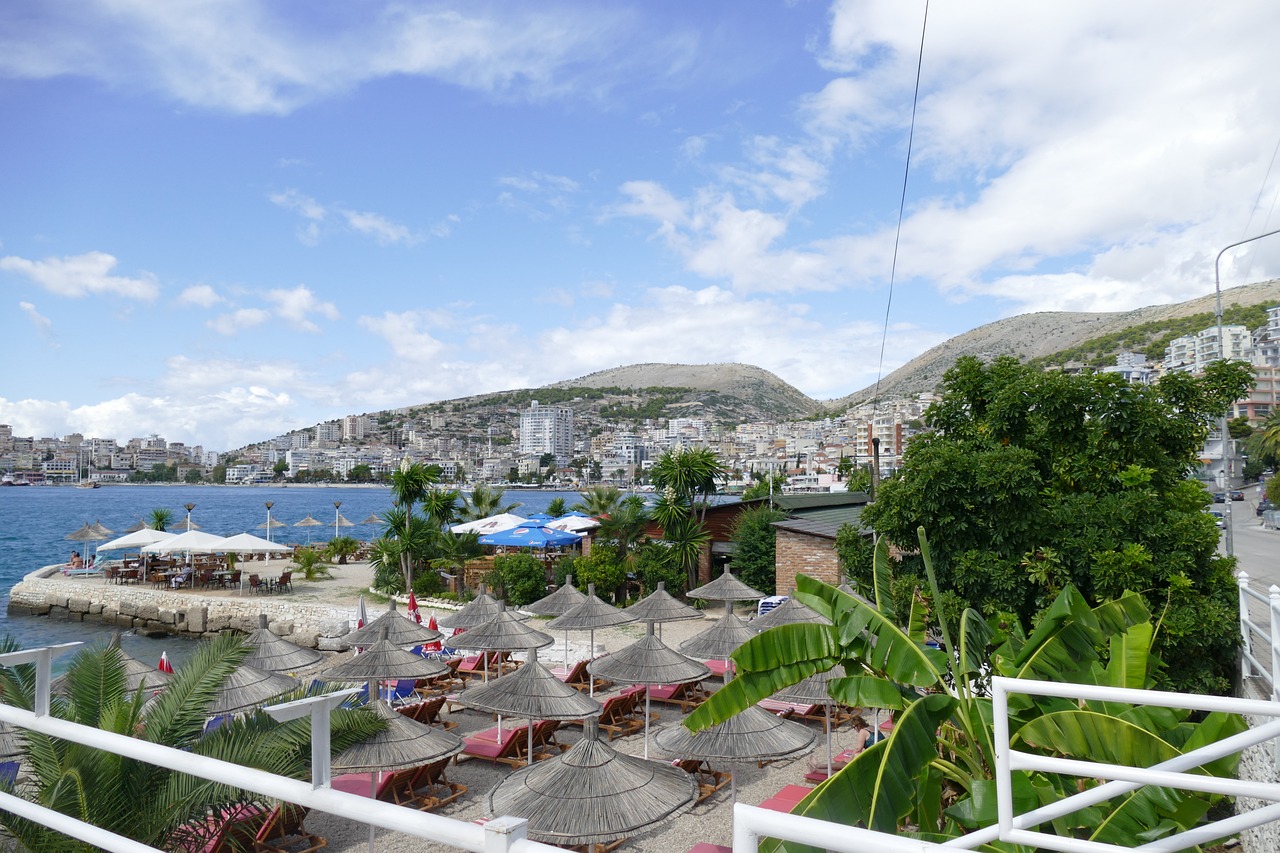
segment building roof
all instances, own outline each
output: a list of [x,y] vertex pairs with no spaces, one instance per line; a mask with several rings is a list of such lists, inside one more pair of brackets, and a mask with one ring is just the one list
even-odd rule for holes
[[840,529],[846,524],[852,525],[866,536],[872,532],[861,522],[862,504],[854,506],[834,507],[816,510],[772,523],[775,528],[834,540]]

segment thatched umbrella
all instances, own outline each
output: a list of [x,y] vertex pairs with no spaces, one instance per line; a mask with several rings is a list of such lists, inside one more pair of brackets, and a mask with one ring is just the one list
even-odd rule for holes
[[391,709],[385,702],[379,701],[372,704],[370,709],[388,722],[387,728],[377,735],[350,747],[332,759],[333,770],[344,772],[368,772],[418,766],[455,755],[463,750],[465,744],[457,735],[437,727],[416,721]]
[[710,627],[682,643],[678,648],[682,653],[701,660],[728,660],[730,654],[749,639],[756,636],[756,632],[732,612],[725,614]]
[[89,527],[102,538],[110,538],[114,532],[101,524],[100,520],[95,520],[95,522]]
[[440,661],[423,657],[403,649],[384,637],[360,654],[327,668],[316,675],[319,679],[327,681],[352,682],[357,681],[374,682],[384,679],[430,678],[448,672],[448,667]]
[[272,698],[300,687],[300,682],[293,677],[242,664],[238,667],[221,683],[217,698],[209,710],[212,716],[232,714],[260,706]]
[[374,645],[382,636],[385,627],[386,637],[392,645],[403,648],[431,642],[441,639],[443,634],[397,611],[396,599],[392,598],[389,603],[388,610],[368,624],[346,635],[345,639],[349,645],[363,647]]
[[[112,637],[108,644],[118,650],[124,666],[125,692],[132,694],[140,688],[149,691],[159,691],[167,687],[173,677],[170,673],[161,671],[156,667],[130,655],[121,647],[121,633],[117,632]],[[65,690],[65,674],[55,679],[51,685],[52,690],[60,694]]]
[[623,610],[635,621],[656,623],[660,625],[665,622],[690,620],[703,618],[705,613],[678,600],[665,590],[665,582],[659,581],[655,590],[640,601]]
[[554,592],[522,608],[535,615],[552,616],[558,616],[564,614],[583,601],[587,597],[573,585],[573,575],[568,575],[563,585]]
[[317,664],[323,660],[323,655],[318,651],[301,647],[275,635],[268,628],[268,617],[264,614],[259,614],[259,628],[247,637],[245,642],[255,648],[243,663],[271,672],[290,672]]
[[734,576],[726,566],[721,576],[707,584],[686,592],[687,597],[707,600],[731,602],[741,600],[758,600],[766,597],[765,593],[760,592],[750,587]]
[[[455,635],[452,641],[460,648],[479,650],[483,653],[493,651],[526,651],[546,647],[554,642],[552,637],[525,624],[517,612],[505,610],[504,602],[496,602],[499,609],[493,617],[486,622],[459,635]],[[488,658],[483,661],[483,680],[488,681]]]
[[[590,651],[587,658],[593,658],[595,653],[594,635],[595,629],[609,627],[634,621],[626,612],[605,602],[594,594],[594,584],[589,584],[587,593],[579,604],[547,623],[547,627],[566,631],[566,654],[565,663],[568,667],[568,647],[567,634],[568,630],[590,630]],[[594,678],[589,684],[589,694],[594,695]]]
[[645,735],[644,756],[648,757],[650,707],[651,701],[648,687],[653,685],[693,683],[708,677],[711,671],[705,664],[693,660],[666,646],[653,632],[653,622],[648,622],[645,637],[619,651],[592,661],[587,668],[592,677],[597,676],[622,683],[645,685]]
[[458,695],[457,701],[468,707],[497,714],[529,719],[528,738],[529,761],[533,762],[533,732],[535,720],[576,720],[599,714],[602,707],[595,699],[584,696],[576,689],[562,682],[538,662],[535,649],[530,651],[528,663],[517,670],[480,686],[466,689]]
[[[451,614],[447,614],[438,620],[438,624],[442,627],[456,630],[469,630],[489,622],[502,609],[500,603],[486,592],[485,584],[480,584],[477,595],[460,610]],[[522,622],[529,617],[522,615],[517,616]]]
[[[816,740],[816,733],[800,723],[783,719],[753,704],[724,722],[695,733],[691,732],[681,723],[665,726],[654,737],[655,744],[661,752],[673,758],[691,758],[730,763],[762,762],[798,756],[812,749]],[[732,782],[734,799],[736,799],[736,779]],[[731,680],[727,672],[724,680]]]
[[149,526],[141,517],[137,522],[124,530],[124,533],[133,533],[148,527]]
[[828,685],[831,679],[845,677],[846,673],[842,665],[837,665],[830,670],[815,674],[796,684],[775,693],[773,698],[783,702],[806,704],[823,704],[825,713],[825,727],[827,754],[827,777],[832,775],[831,708],[835,701],[830,695]]
[[25,754],[25,750],[20,738],[21,728],[0,721],[0,761],[11,761],[21,759]]
[[510,775],[490,792],[487,803],[491,814],[520,816],[528,820],[528,836],[533,839],[564,846],[600,843],[626,837],[686,811],[695,803],[698,791],[696,780],[679,768],[626,755],[599,740],[595,720],[587,720],[583,739],[563,755],[529,766]]
[[831,624],[830,620],[798,601],[793,590],[784,602],[762,616],[751,621],[750,627],[759,633],[777,625],[802,623]]
[[98,532],[86,521],[83,526],[65,537],[67,541],[85,542],[106,540],[110,538],[110,533],[103,534]]

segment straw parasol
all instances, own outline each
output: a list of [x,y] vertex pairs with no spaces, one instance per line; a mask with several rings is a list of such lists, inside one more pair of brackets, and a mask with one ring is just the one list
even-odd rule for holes
[[704,618],[703,612],[679,601],[665,591],[665,582],[659,581],[655,590],[640,601],[626,608],[622,611],[631,616],[634,621],[660,623]]
[[679,768],[616,752],[610,745],[600,741],[594,719],[587,721],[583,739],[562,755],[529,766],[510,775],[490,792],[487,803],[491,814],[527,818],[529,838],[563,846],[599,843],[624,838],[686,811],[695,803],[698,791],[695,778]]
[[384,636],[360,654],[327,668],[315,676],[321,680],[345,682],[363,681],[368,682],[391,678],[429,678],[448,672],[448,667],[442,662],[420,656],[399,647]]
[[271,529],[273,530],[277,528],[288,526],[288,524],[276,518],[272,518],[269,522],[264,522],[258,525],[257,524],[257,529]]
[[323,660],[323,655],[318,651],[301,647],[273,634],[268,628],[268,618],[266,614],[259,614],[259,628],[247,637],[245,642],[255,648],[243,663],[271,672],[289,672],[317,664]]
[[750,587],[732,575],[727,565],[721,576],[711,582],[686,593],[687,597],[706,600],[731,602],[742,600],[756,600],[764,598],[765,594]]
[[361,647],[374,645],[382,636],[383,628],[387,630],[386,637],[393,646],[402,647],[414,646],[439,640],[443,635],[438,631],[432,629],[398,612],[394,597],[389,603],[388,610],[370,623],[346,635],[348,645]]
[[371,513],[367,518],[358,523],[361,525],[378,524],[382,524],[385,522],[375,514]]
[[98,532],[86,521],[83,526],[65,537],[67,541],[85,542],[105,540],[110,538],[110,533],[102,534]]
[[585,600],[586,596],[573,585],[573,575],[567,575],[563,585],[548,595],[524,607],[525,611],[538,615],[547,616],[558,616],[566,613]]
[[[479,626],[491,621],[501,608],[498,601],[489,595],[484,584],[480,584],[477,595],[460,610],[454,613],[445,615],[438,620],[438,624],[442,627],[455,630],[468,630]],[[526,617],[522,615],[517,615],[523,621]]]
[[823,704],[825,713],[825,728],[827,753],[827,777],[832,775],[831,708],[836,702],[830,695],[828,686],[831,679],[845,677],[846,673],[842,665],[837,665],[830,670],[815,674],[794,685],[783,689],[774,694],[774,698],[780,701],[802,704]]
[[210,710],[211,716],[232,714],[254,708],[283,693],[298,689],[301,685],[297,679],[281,673],[270,672],[251,665],[242,664],[234,670],[219,688],[218,695]]
[[0,721],[0,761],[10,761],[22,758],[26,754],[20,738],[21,728]]
[[134,533],[148,527],[148,525],[141,517],[137,522],[125,529],[124,534]]
[[455,755],[463,750],[465,744],[457,735],[439,728],[413,720],[393,710],[384,701],[376,701],[370,710],[388,722],[387,728],[377,735],[350,747],[332,759],[333,769],[344,772],[363,772],[395,769],[422,765]]
[[701,660],[727,660],[734,650],[756,635],[756,631],[732,612],[725,614],[710,627],[682,643],[678,648],[682,653]]
[[90,528],[103,539],[109,538],[113,535],[114,531],[102,525],[100,520],[96,520]]
[[[725,721],[696,733],[691,732],[681,723],[665,726],[654,737],[655,744],[661,752],[673,758],[694,758],[716,762],[739,763],[771,761],[798,756],[812,749],[816,741],[816,733],[800,723],[783,719],[754,704]],[[732,782],[734,799],[736,799],[736,779]],[[724,680],[731,680],[727,672]]]
[[803,623],[831,624],[830,620],[800,602],[795,596],[793,589],[784,602],[764,615],[753,620],[750,625],[756,632],[761,632],[777,625]]
[[[552,637],[523,623],[519,615],[512,611],[505,610],[502,602],[497,602],[500,609],[491,620],[460,635],[456,635],[452,640],[458,647],[486,652],[491,651],[528,651],[548,646],[554,642]],[[488,667],[487,662],[483,669],[484,680],[488,681]]]
[[457,701],[467,707],[482,711],[528,719],[528,754],[533,761],[533,732],[535,720],[576,720],[599,714],[603,706],[593,699],[582,695],[577,689],[562,682],[538,662],[535,649],[529,651],[529,660],[523,667],[480,686],[465,689],[457,696]]
[[[702,680],[710,675],[711,671],[705,664],[693,660],[666,646],[653,632],[653,622],[648,622],[645,637],[615,653],[593,660],[587,667],[589,674],[621,683],[646,685],[684,684]],[[651,699],[647,688],[645,694],[645,758],[648,756],[649,726]]]
[[[566,630],[566,667],[568,663],[568,647],[567,634],[568,630],[589,630],[591,647],[588,657],[595,657],[594,633],[596,629],[609,627],[634,621],[626,612],[608,604],[595,595],[594,584],[589,584],[587,593],[579,604],[546,624],[548,628]],[[592,679],[588,690],[593,696],[594,688],[594,679]]]
[[[107,644],[117,649],[123,662],[125,683],[125,692],[132,694],[141,688],[145,691],[159,691],[168,686],[173,676],[169,673],[160,670],[156,667],[132,656],[121,647],[121,633],[116,632]],[[51,688],[55,693],[63,694],[66,683],[66,675],[63,674],[52,681]]]
[[[293,526],[307,527],[308,528],[325,525],[325,523],[314,518],[309,514],[298,522],[294,523]],[[311,541],[310,530],[308,530],[308,545]]]

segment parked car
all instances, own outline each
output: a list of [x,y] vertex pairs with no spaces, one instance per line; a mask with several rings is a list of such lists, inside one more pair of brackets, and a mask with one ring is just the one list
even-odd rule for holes
[[1245,500],[1245,496],[1243,490],[1232,490],[1230,493],[1230,499],[1233,501],[1241,501]]
[[1213,503],[1225,503],[1227,499],[1227,496],[1225,492],[1217,492],[1213,494]]
[[1256,515],[1261,516],[1264,512],[1273,511],[1276,507],[1272,502],[1264,498],[1258,505],[1256,509]]
[[1216,526],[1220,528],[1225,528],[1225,516],[1223,512],[1215,510],[1208,510],[1209,514],[1215,517]]

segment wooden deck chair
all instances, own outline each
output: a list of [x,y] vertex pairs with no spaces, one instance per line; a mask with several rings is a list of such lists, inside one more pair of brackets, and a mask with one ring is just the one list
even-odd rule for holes
[[[567,751],[570,747],[556,741],[555,734],[561,726],[561,721],[555,720],[542,720],[535,723],[533,733],[534,760],[541,760],[552,757],[556,754]],[[528,748],[527,743],[522,749],[522,753]]]
[[723,845],[718,845],[707,842],[699,842],[691,847],[686,853],[732,853],[732,847]]
[[695,759],[679,759],[673,763],[697,779],[699,789],[696,804],[702,803],[731,783],[733,775],[729,772],[712,770],[705,760]]
[[811,793],[814,789],[806,786],[789,784],[772,796],[760,803],[760,807],[777,811],[789,813],[798,805],[805,796]]
[[622,692],[609,697],[604,702],[598,720],[599,730],[606,732],[608,740],[633,734],[644,729],[644,720],[633,715],[636,704],[634,693]]
[[458,670],[464,659],[459,657],[441,661],[449,668],[448,672],[432,677],[417,680],[416,690],[420,696],[428,697],[447,693],[466,684],[464,679],[458,675]]
[[447,695],[438,695],[425,700],[412,707],[417,709],[414,719],[418,722],[426,724],[439,726],[448,730],[458,727],[458,722],[442,719],[440,715],[447,701]]
[[649,693],[651,701],[676,705],[686,712],[700,705],[709,695],[697,682],[672,685],[655,685],[650,688]]
[[576,853],[609,853],[626,843],[628,839],[624,838],[604,843],[588,844],[580,845],[568,848]]
[[[560,681],[581,691],[592,689],[592,677],[588,671],[588,665],[593,661],[589,659],[583,659],[577,661],[567,668],[560,667],[551,669],[552,674]],[[596,690],[603,690],[611,686],[611,682],[601,678],[594,678],[594,685]]]
[[256,835],[254,845],[254,853],[312,853],[327,846],[327,839],[307,832],[302,822],[310,809],[293,804],[281,803],[269,814]]
[[413,795],[417,797],[421,804],[417,808],[427,811],[434,810],[457,800],[468,792],[467,786],[451,782],[446,778],[445,771],[450,759],[446,758],[416,768],[410,786]]
[[459,761],[464,755],[496,763],[501,763],[516,768],[524,767],[528,762],[522,757],[528,738],[528,725],[508,727],[502,731],[500,740],[496,727],[464,737],[464,749],[458,756]]
[[231,851],[251,849],[257,834],[270,811],[255,803],[244,803],[226,808],[216,814],[180,827],[169,837],[166,848],[183,853],[227,853]]

